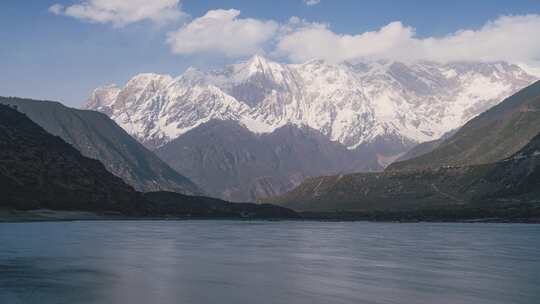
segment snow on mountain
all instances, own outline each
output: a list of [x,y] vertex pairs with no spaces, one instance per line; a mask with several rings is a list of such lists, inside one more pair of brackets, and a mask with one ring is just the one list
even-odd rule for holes
[[518,90],[533,82],[535,78],[516,65],[501,62],[485,63],[480,62],[468,63],[463,62],[444,64],[432,62],[407,63],[384,61],[332,64],[318,60],[300,64],[279,64],[257,55],[244,62],[228,66],[220,70],[205,72],[191,68],[177,78],[166,75],[148,74],[137,75],[122,88],[111,86],[96,89],[86,103],[85,108],[104,112],[143,143],[152,148],[157,148],[211,119],[231,120],[238,121],[254,133],[269,133],[289,123],[308,126],[319,131],[332,140],[340,142],[350,149],[361,147],[383,140],[403,143],[403,146],[436,139],[445,133],[459,127],[469,120]]
[[87,108],[96,110],[110,114],[109,111],[111,105],[115,102],[117,97],[121,90],[115,84],[110,85],[98,88],[93,91],[85,107]]

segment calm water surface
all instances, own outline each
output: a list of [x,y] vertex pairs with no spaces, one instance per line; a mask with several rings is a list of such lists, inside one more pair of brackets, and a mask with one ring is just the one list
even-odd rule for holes
[[540,225],[488,224],[424,224],[222,221],[128,221],[124,222],[84,222],[0,224],[0,303],[233,303],[452,303],[540,303]]

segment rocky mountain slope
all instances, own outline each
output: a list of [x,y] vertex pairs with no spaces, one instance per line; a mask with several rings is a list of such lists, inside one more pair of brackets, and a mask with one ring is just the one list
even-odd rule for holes
[[269,133],[287,124],[305,125],[322,133],[330,140],[340,142],[349,149],[375,147],[375,152],[384,158],[396,156],[418,143],[438,139],[445,133],[456,128],[518,90],[534,81],[534,77],[530,76],[517,66],[501,62],[491,63],[459,63],[441,64],[430,62],[406,63],[380,61],[376,62],[333,64],[321,61],[312,61],[302,64],[280,64],[255,55],[250,60],[215,71],[205,72],[190,68],[176,79],[167,75],[143,74],[135,76],[124,87],[108,86],[96,89],[84,108],[104,112],[145,145],[154,149],[160,147],[202,124],[213,119],[232,120],[240,122],[253,133]]
[[130,214],[147,214],[149,210],[143,197],[119,178],[109,173],[99,161],[84,157],[74,148],[59,138],[48,133],[21,113],[7,106],[0,105],[0,191],[0,206],[21,209],[32,209],[43,208],[69,210],[102,211],[120,211]]
[[[50,134],[12,106],[0,105],[0,194],[0,216],[9,220],[10,210],[26,210],[47,209],[69,211],[89,211],[101,214],[143,217],[147,216],[162,217],[255,218],[295,218],[299,215],[289,209],[273,205],[237,204],[211,198],[196,196],[188,196],[172,192],[156,192],[140,193],[106,170],[99,161],[85,157],[77,150],[57,136]],[[26,218],[41,220],[29,213]]]
[[444,141],[448,139],[455,134],[459,130],[453,130],[444,134],[441,138],[434,140],[421,143],[415,146],[395,160],[393,163],[398,162],[409,160],[431,152],[441,145]]
[[[474,119],[432,152],[411,160],[393,165],[382,173],[362,173],[346,175],[326,176],[308,179],[295,189],[285,194],[265,201],[281,204],[299,210],[333,211],[338,210],[364,211],[368,210],[393,209],[398,210],[424,208],[439,208],[447,206],[466,206],[472,204],[488,206],[493,203],[498,204],[512,204],[523,203],[536,205],[540,204],[540,157],[540,126],[537,115],[537,109],[540,104],[540,81],[526,88],[507,99],[499,105]],[[418,166],[398,167],[407,163],[417,164]],[[442,158],[446,161],[438,163]],[[452,162],[446,162],[449,158]]]
[[320,177],[307,179],[298,187],[283,195],[262,201],[278,204],[301,211],[396,211],[429,210],[470,207],[497,208],[504,206],[519,208],[522,204],[540,207],[540,133],[528,145],[511,157],[495,163],[461,167],[450,167],[410,171],[388,171],[377,173],[361,173],[346,175]]
[[443,142],[431,152],[409,160],[392,164],[387,170],[412,170],[426,168],[435,168],[445,166],[460,166],[495,162],[506,158],[514,154],[527,144],[535,136],[540,132],[540,82],[536,82],[505,100],[501,103],[468,122],[454,135]]
[[[430,151],[437,145],[425,144],[408,155],[403,154],[419,143],[438,139],[449,131],[454,130],[511,94],[534,81],[534,77],[530,76],[517,66],[501,62],[489,63],[456,63],[442,64],[431,62],[403,63],[386,61],[334,64],[321,61],[312,61],[302,64],[280,64],[255,55],[250,60],[206,73],[192,68],[176,78],[167,75],[141,74],[134,77],[124,87],[108,86],[94,90],[85,107],[105,113],[146,146],[156,150],[173,167],[221,198],[236,200],[256,199],[289,191],[303,178],[317,175],[356,172],[380,171],[400,157],[411,158]],[[291,151],[303,151],[305,142],[301,138],[285,141],[288,137],[278,131],[285,126],[295,126],[300,129],[310,129],[321,134],[329,145],[334,141],[351,152],[347,153],[332,143],[333,152],[314,149],[309,150],[313,155],[278,155],[290,159],[314,160],[324,158],[323,166],[311,168],[298,161],[292,166],[282,164],[272,155],[274,148],[260,142],[271,139],[276,146],[292,145]],[[240,132],[229,124],[220,129],[204,126],[212,120],[234,121],[244,129]],[[242,138],[234,141],[226,130]],[[250,152],[249,161],[240,154]]]
[[377,160],[373,159],[369,162],[358,163],[358,159],[367,159],[348,149],[339,143],[330,141],[319,132],[308,127],[298,127],[294,125],[285,125],[271,133],[255,134],[234,121],[213,120],[190,131],[156,150],[156,154],[177,170],[185,174],[205,189],[209,189],[209,194],[233,201],[253,201],[259,198],[277,195],[296,187],[305,177],[348,172],[361,171],[369,171],[368,165],[378,168]]
[[84,156],[101,161],[109,171],[119,177],[139,191],[148,191],[167,190],[190,194],[201,194],[202,190],[187,178],[178,173],[134,139],[109,118],[101,113],[91,111],[72,109],[55,102],[38,101],[16,98],[6,98],[0,97],[0,104],[12,105],[50,133],[60,137],[81,152]]

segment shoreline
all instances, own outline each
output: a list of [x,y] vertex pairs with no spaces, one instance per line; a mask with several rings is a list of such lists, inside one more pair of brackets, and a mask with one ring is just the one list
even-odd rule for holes
[[387,218],[380,218],[340,216],[334,213],[322,213],[314,216],[313,214],[300,213],[300,218],[268,218],[246,217],[203,217],[181,216],[149,217],[103,214],[91,212],[79,211],[60,211],[54,210],[41,209],[28,211],[12,210],[0,210],[0,224],[7,223],[28,223],[51,222],[95,221],[192,221],[215,220],[254,221],[267,221],[334,222],[357,222],[380,223],[465,223],[473,224],[480,223],[536,224],[540,224],[540,218],[507,218],[499,217],[459,219],[437,218],[409,218],[405,219]]

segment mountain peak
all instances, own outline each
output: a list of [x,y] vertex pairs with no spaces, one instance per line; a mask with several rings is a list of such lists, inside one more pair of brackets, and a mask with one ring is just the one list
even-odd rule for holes
[[257,54],[253,56],[243,64],[238,65],[239,69],[237,70],[242,70],[249,75],[260,73],[270,73],[277,68],[280,64],[271,61],[264,57]]
[[317,66],[328,65],[332,65],[331,63],[323,59],[312,59],[308,61],[304,62],[306,63],[299,64],[305,66],[310,66],[312,65]]
[[263,56],[258,54],[254,54],[249,60],[247,60],[248,63],[253,64],[265,65],[268,64],[269,60]]
[[121,90],[116,84],[111,84],[109,85],[102,86],[93,90],[90,96],[82,107],[84,109],[92,109],[102,111],[103,107],[109,107],[116,99]]
[[268,133],[288,123],[304,125],[319,131],[330,139],[353,149],[375,142],[379,138],[399,138],[408,143],[435,140],[450,130],[460,127],[469,120],[535,80],[533,76],[496,63],[459,64],[425,63],[402,63],[387,61],[368,61],[351,64],[335,64],[322,61],[312,61],[302,64],[279,64],[259,55],[255,55],[247,60],[222,69],[207,72],[190,69],[163,90],[160,81],[147,81],[159,77],[155,74],[142,74],[135,78],[140,80],[141,86],[126,86],[116,99],[110,116],[144,142],[153,142],[160,146],[213,118],[236,120],[243,123],[254,133]]
[[148,73],[142,73],[136,75],[130,79],[126,85],[126,87],[132,87],[130,86],[140,87],[144,87],[146,86],[153,81],[162,82],[170,82],[173,78],[169,75],[164,74]]

